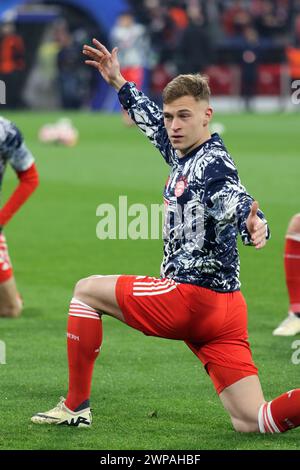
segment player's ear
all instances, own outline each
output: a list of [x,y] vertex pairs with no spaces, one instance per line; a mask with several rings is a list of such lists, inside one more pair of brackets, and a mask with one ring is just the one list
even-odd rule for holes
[[212,117],[213,113],[213,109],[209,106],[207,106],[207,108],[205,110],[205,117],[203,122],[204,126],[207,126],[209,123]]

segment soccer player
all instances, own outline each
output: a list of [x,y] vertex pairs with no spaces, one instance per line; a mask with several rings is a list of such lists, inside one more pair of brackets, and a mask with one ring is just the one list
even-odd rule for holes
[[116,47],[111,53],[94,38],[94,47],[84,46],[84,54],[90,59],[85,62],[96,68],[107,82],[116,89],[121,103],[142,131],[160,152],[170,167],[170,175],[164,190],[166,211],[164,241],[164,257],[161,269],[161,277],[115,275],[111,276],[94,276],[80,280],[76,286],[70,307],[67,334],[69,369],[69,388],[67,396],[49,411],[38,413],[31,418],[34,423],[60,424],[84,427],[91,425],[90,390],[94,362],[100,351],[102,339],[102,314],[107,314],[148,335],[184,341],[203,364],[231,418],[234,429],[241,432],[283,432],[300,425],[300,389],[290,391],[269,402],[265,401],[248,342],[246,304],[240,290],[237,238],[239,232],[244,243],[259,249],[265,246],[269,233],[265,218],[258,208],[258,203],[249,196],[240,182],[236,168],[221,139],[217,134],[210,135],[209,126],[213,111],[209,103],[210,92],[207,79],[200,75],[181,75],[171,81],[163,91],[163,112],[132,84],[121,76]]
[[284,256],[285,274],[289,297],[289,306],[287,318],[273,331],[273,335],[278,336],[293,336],[300,332],[300,214],[296,214],[292,218],[289,223],[286,235],[285,251]]
[[0,210],[0,317],[17,317],[21,314],[22,308],[22,301],[18,293],[5,237],[3,233],[3,229],[8,222],[36,188],[38,185],[38,175],[33,156],[25,144],[20,131],[12,122],[0,116],[0,184],[1,184],[7,163],[9,163],[17,175],[19,182],[17,187],[6,203]]

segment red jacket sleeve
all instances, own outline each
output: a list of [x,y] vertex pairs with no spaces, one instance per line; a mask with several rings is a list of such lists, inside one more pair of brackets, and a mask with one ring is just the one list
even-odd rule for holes
[[21,172],[17,172],[19,183],[17,187],[9,199],[6,203],[0,210],[0,226],[5,225],[25,202],[31,194],[37,187],[39,183],[38,173],[35,164],[33,164],[26,170]]

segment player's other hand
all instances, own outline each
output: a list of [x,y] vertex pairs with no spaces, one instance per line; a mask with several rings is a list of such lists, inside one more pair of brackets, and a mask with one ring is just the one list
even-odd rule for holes
[[260,249],[264,247],[266,243],[267,229],[267,225],[258,217],[257,213],[259,206],[257,201],[253,201],[250,212],[246,222],[247,229],[251,236],[251,240],[256,249]]
[[119,49],[114,48],[111,53],[107,50],[105,46],[95,39],[93,39],[93,43],[94,47],[87,45],[83,45],[83,54],[89,58],[85,63],[97,69],[100,73],[106,82],[118,90],[127,82],[122,76],[120,70],[120,66],[117,55]]

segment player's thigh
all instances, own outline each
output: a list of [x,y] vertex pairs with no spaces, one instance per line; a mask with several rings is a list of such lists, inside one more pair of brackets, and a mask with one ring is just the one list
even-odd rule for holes
[[251,375],[246,377],[245,377],[229,386],[222,391],[219,396],[224,407],[228,412],[231,418],[235,430],[242,432],[259,432],[258,421],[258,414],[260,406],[265,402],[263,393],[259,379],[257,375]]
[[125,321],[123,314],[119,307],[116,296],[115,288],[119,275],[107,275],[109,276],[94,275],[80,280],[77,284],[74,291],[74,296],[91,307],[101,312],[114,317],[122,321]]

